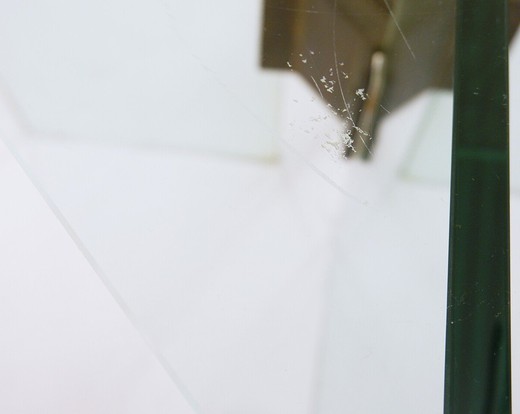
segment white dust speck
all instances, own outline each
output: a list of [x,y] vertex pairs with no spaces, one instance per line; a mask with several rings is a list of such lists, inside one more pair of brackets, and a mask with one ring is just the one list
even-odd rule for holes
[[353,133],[350,130],[341,134],[341,140],[343,145],[354,150],[353,144],[354,142],[351,134]]
[[363,101],[367,99],[367,94],[366,96],[364,88],[361,88],[356,90],[356,95],[360,97]]

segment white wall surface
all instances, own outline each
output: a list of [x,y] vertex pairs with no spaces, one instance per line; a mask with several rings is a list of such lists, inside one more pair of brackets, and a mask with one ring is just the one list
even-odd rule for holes
[[276,118],[277,83],[273,75],[259,69],[262,2],[233,0],[216,1],[146,0],[91,0],[87,1],[31,0],[20,1],[0,0],[0,84],[7,87],[22,116],[33,128],[48,135],[74,140],[95,141],[99,143],[122,143],[145,146],[186,148],[269,160],[277,156],[277,142],[262,129],[252,127],[260,121],[273,128]]
[[169,377],[148,345],[106,288],[69,235],[2,142],[0,148],[0,192],[3,198],[0,207],[0,412],[14,414],[51,413],[55,414],[86,413],[106,414],[169,413],[190,414],[194,412]]

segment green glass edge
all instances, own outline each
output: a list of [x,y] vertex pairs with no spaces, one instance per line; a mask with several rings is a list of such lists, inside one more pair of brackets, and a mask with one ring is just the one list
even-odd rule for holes
[[453,138],[449,253],[448,294],[444,414],[511,414],[510,276],[509,211],[508,41],[507,0],[457,0]]

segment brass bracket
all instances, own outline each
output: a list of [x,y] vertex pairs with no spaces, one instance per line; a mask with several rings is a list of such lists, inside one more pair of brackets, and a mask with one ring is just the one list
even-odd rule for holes
[[[291,69],[303,76],[312,87],[318,89],[324,100],[345,122],[349,141],[345,143],[345,155],[370,156],[378,121],[426,88],[452,88],[455,28],[455,0],[265,0],[262,53],[262,64],[263,68]],[[520,20],[520,0],[510,0],[510,39]]]

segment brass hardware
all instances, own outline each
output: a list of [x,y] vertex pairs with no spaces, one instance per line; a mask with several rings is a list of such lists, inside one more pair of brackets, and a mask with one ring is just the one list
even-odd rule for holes
[[[353,139],[346,149],[345,154],[365,156],[370,154],[378,120],[394,110],[426,88],[452,88],[454,44],[455,0],[265,0],[262,57],[262,66],[266,68],[290,69],[302,75],[313,88],[318,88],[324,99],[345,122],[348,134]],[[510,0],[510,38],[513,34],[520,20],[520,0]],[[379,61],[382,55],[384,59],[383,68],[378,71],[374,58]],[[359,90],[366,91],[365,100],[360,97]]]

